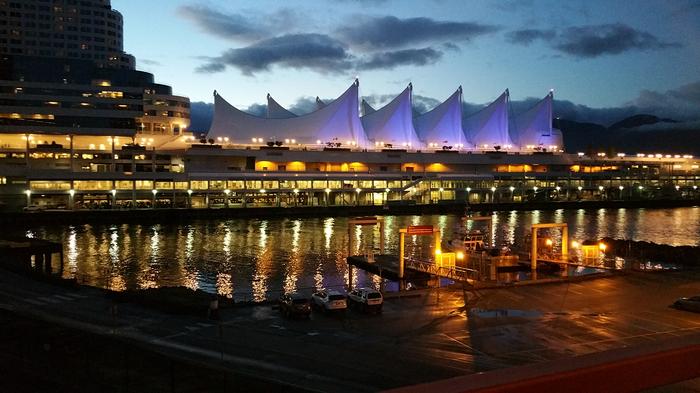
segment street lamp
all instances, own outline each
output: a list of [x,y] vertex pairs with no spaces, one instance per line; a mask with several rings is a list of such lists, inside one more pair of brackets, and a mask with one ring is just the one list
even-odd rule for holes
[[152,199],[152,208],[155,208],[156,202],[156,195],[158,192],[158,190],[154,189],[152,189],[153,198]]
[[360,201],[359,196],[361,191],[363,190],[360,188],[356,188],[356,190],[355,190],[357,194],[356,203],[359,207]]
[[188,199],[188,208],[192,208],[192,196],[193,190],[191,189],[187,189]]

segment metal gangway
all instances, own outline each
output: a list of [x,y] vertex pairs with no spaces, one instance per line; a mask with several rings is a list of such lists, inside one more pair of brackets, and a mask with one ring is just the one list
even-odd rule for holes
[[433,275],[450,279],[457,282],[464,282],[472,284],[480,280],[480,274],[478,270],[456,266],[440,266],[430,261],[426,261],[410,258],[406,258],[406,268],[426,273]]

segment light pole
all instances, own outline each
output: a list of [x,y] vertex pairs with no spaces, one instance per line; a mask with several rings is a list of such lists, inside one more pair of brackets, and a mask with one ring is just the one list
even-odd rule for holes
[[69,195],[69,206],[70,210],[73,210],[74,208],[74,202],[75,190],[73,189],[71,189],[68,191]]
[[491,199],[491,203],[495,203],[495,193],[497,189],[496,187],[491,187],[490,189],[492,193]]
[[295,188],[296,189],[293,189],[294,196],[295,206],[298,206],[298,199],[299,189]]
[[601,201],[603,198],[603,194],[604,196],[603,192],[604,188],[601,184],[599,187],[598,185],[599,192],[600,196],[599,194]]
[[156,201],[156,194],[159,192],[155,189],[152,189],[152,208],[155,209]]
[[188,197],[188,208],[192,209],[192,195],[193,191],[192,189],[188,189],[187,191]]
[[32,190],[28,189],[24,191],[26,192],[25,193],[27,198],[26,199],[26,204],[28,208],[31,204],[31,191]]
[[226,189],[223,191],[225,195],[225,207],[228,208],[229,206],[229,196],[231,192],[231,190],[230,189]]
[[110,192],[112,197],[112,209],[115,209],[116,207],[116,195],[117,191],[116,189],[112,189]]
[[331,189],[330,188],[326,188],[325,191],[326,199],[325,197],[326,201],[326,206],[329,206],[329,195],[331,191]]
[[621,201],[623,198],[624,200],[623,195],[624,186],[621,185],[618,187],[620,191],[620,197]]
[[514,202],[514,193],[515,187],[513,186],[511,186],[509,187],[510,195],[511,202]]
[[355,190],[357,194],[356,201],[357,206],[361,205],[360,204],[360,194],[362,190],[361,188],[358,188]]

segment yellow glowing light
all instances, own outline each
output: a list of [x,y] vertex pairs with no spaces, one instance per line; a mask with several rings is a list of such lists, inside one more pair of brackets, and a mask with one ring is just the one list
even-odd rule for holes
[[436,255],[438,256],[442,254],[441,249],[436,249],[435,252]]
[[572,248],[578,248],[580,244],[579,243],[579,242],[574,240],[571,244]]
[[552,239],[547,239],[546,238],[545,243],[548,246],[552,246],[553,244],[553,243]]
[[460,260],[464,259],[464,253],[460,251],[456,253],[456,257],[459,261]]
[[600,244],[599,242],[599,248],[601,251],[605,251],[607,249],[607,245],[606,244],[601,242]]

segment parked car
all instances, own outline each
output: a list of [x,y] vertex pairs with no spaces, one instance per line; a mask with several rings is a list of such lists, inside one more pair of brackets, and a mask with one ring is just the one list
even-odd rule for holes
[[309,299],[297,293],[281,294],[279,301],[279,308],[281,313],[286,317],[302,316],[308,318],[311,311],[311,305]]
[[319,308],[324,311],[343,311],[347,309],[347,305],[346,296],[338,291],[332,290],[322,290],[312,294],[311,298],[313,305]]
[[25,207],[23,207],[23,211],[26,212],[37,212],[45,210],[44,207],[37,205],[29,205]]
[[350,306],[357,306],[362,312],[375,312],[379,313],[382,311],[383,303],[383,297],[380,292],[370,288],[358,288],[351,291],[348,295],[348,302]]
[[679,309],[696,312],[700,312],[700,296],[694,296],[692,297],[684,297],[680,298],[673,303],[672,307]]

